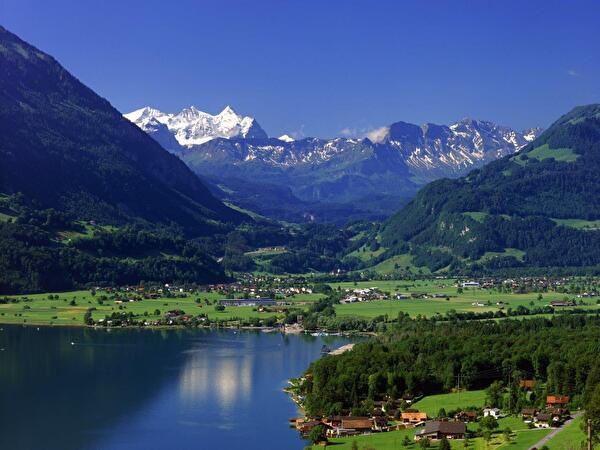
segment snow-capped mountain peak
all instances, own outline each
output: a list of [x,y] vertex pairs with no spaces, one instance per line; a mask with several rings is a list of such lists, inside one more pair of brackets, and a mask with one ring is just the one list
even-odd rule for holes
[[[129,120],[151,135],[156,131],[158,122],[164,125],[172,133],[179,146],[189,148],[195,145],[199,145],[216,138],[267,138],[266,134],[254,118],[237,114],[230,106],[226,106],[219,114],[214,115],[201,111],[192,105],[175,114],[171,113],[165,113],[155,108],[145,107],[123,115]],[[176,152],[182,149],[169,147],[168,150]]]

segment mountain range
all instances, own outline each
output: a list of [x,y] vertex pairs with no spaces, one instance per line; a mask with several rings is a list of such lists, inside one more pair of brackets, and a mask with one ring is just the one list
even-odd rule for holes
[[538,267],[597,267],[600,263],[600,180],[597,175],[600,170],[600,105],[594,104],[575,108],[560,118],[535,140],[515,155],[508,155],[460,178],[439,180],[425,186],[410,203],[386,222],[381,233],[381,244],[396,254],[410,252],[411,257],[427,264],[431,269],[459,271],[464,269],[486,271],[497,269],[512,269]]
[[216,195],[240,206],[275,218],[296,221],[316,219],[338,221],[350,218],[383,217],[407,202],[427,182],[444,177],[456,177],[493,160],[518,151],[538,136],[541,130],[537,128],[520,132],[486,121],[465,119],[448,126],[428,123],[420,126],[404,122],[396,122],[362,138],[306,138],[295,140],[287,135],[270,139],[254,118],[236,114],[230,106],[214,116],[190,106],[176,114],[162,112],[154,108],[146,107],[124,115],[170,151],[177,155],[195,172],[211,184]]

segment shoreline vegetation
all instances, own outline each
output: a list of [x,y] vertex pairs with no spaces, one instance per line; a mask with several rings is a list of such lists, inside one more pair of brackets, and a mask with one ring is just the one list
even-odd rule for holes
[[[586,437],[572,428],[571,422],[586,411],[597,408],[600,401],[600,358],[594,350],[600,337],[600,315],[538,318],[529,320],[454,324],[434,324],[406,318],[393,329],[355,346],[353,350],[336,356],[330,354],[312,363],[301,377],[291,380],[288,391],[303,413],[301,417],[290,419],[290,424],[305,438],[318,445],[334,444],[343,448],[358,440],[366,448],[451,448],[496,449],[501,448],[528,449],[553,430],[547,443],[550,448],[569,448],[552,445],[554,440],[564,445],[578,446]],[[562,435],[563,427],[569,431]],[[597,417],[591,413],[585,417]]]

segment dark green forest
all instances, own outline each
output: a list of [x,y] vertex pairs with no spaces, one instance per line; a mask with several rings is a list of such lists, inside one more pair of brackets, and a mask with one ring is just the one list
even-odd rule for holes
[[[394,328],[377,338],[356,345],[352,351],[336,356],[328,356],[314,362],[306,372],[312,375],[303,382],[301,391],[306,397],[305,406],[310,415],[337,414],[344,412],[361,413],[361,409],[372,401],[386,398],[399,399],[406,394],[417,396],[447,392],[455,386],[460,374],[461,386],[467,389],[484,389],[495,382],[508,390],[513,397],[511,405],[515,412],[527,405],[542,405],[547,394],[571,395],[573,405],[582,405],[585,397],[600,381],[600,316],[572,315],[545,319],[458,322],[443,323],[424,319],[411,319],[406,316],[400,316]],[[518,388],[518,381],[525,378],[538,380],[537,387],[532,395],[527,396]]]

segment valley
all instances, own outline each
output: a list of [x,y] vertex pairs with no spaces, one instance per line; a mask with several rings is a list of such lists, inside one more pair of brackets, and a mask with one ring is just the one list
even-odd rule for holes
[[[596,92],[592,7],[564,8],[553,5],[484,5],[369,4],[333,2],[269,5],[182,2],[177,8],[139,3],[17,5],[8,1],[15,33],[0,24],[0,417],[0,449],[97,450],[187,448],[310,449],[566,450],[600,446],[600,109]],[[574,24],[552,23],[549,13],[565,18],[581,11]]]

